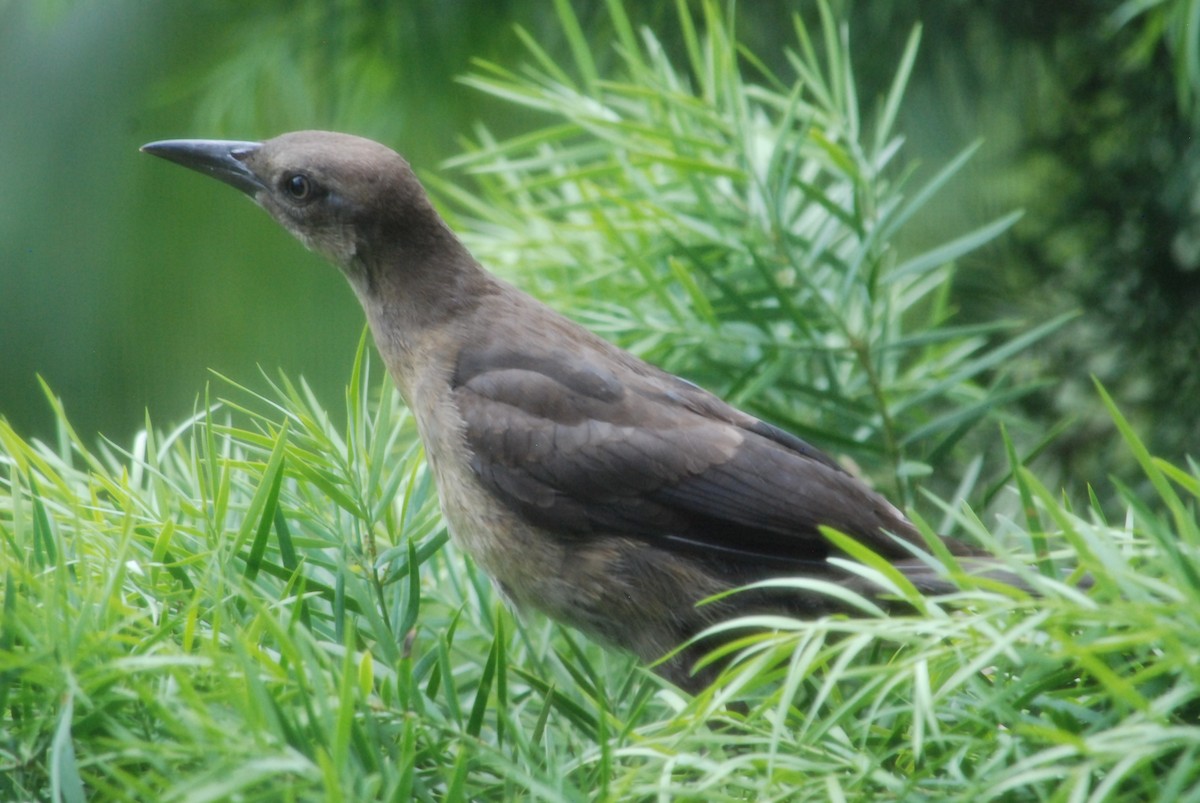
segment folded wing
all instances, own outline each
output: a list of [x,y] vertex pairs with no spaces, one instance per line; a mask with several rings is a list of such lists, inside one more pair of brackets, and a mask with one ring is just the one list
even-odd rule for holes
[[886,532],[919,540],[911,526],[894,507],[804,441],[741,412],[695,386],[630,358],[615,362],[600,355],[518,353],[497,345],[461,355],[454,381],[454,399],[463,418],[474,471],[486,488],[529,520],[566,538],[621,534],[645,539],[662,547],[786,570],[824,562],[831,549],[817,528],[825,524],[851,534],[885,556],[909,556]]

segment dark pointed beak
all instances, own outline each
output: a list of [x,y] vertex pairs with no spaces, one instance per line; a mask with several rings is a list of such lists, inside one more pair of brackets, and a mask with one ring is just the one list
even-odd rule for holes
[[248,157],[261,147],[261,143],[248,141],[197,140],[181,139],[152,142],[143,146],[140,150],[206,174],[235,187],[253,197],[265,186],[262,182],[248,167],[245,162]]

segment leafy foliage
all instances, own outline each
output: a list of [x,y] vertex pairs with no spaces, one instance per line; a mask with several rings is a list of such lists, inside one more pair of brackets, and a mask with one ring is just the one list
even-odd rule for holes
[[[28,443],[0,424],[0,795],[11,798],[190,800],[449,799],[625,800],[655,797],[893,799],[1135,799],[1162,792],[1181,800],[1200,796],[1197,652],[1200,603],[1200,470],[1153,459],[1113,407],[1118,426],[1160,496],[1152,501],[1118,488],[1128,512],[1122,521],[1107,522],[1097,501],[1078,514],[1017,465],[1017,490],[1030,501],[1019,538],[1047,543],[1043,558],[1079,560],[1094,582],[1089,592],[1011,562],[1041,597],[986,581],[968,582],[953,596],[914,600],[920,614],[735,622],[724,627],[747,628],[739,656],[718,685],[688,700],[645,671],[540,620],[517,623],[494,598],[488,584],[446,541],[409,417],[361,356],[347,394],[348,426],[336,429],[305,388],[282,380],[260,394],[222,383],[228,395],[167,434],[149,428],[130,445],[87,449],[58,407],[58,444]],[[989,531],[969,509],[952,511],[976,537],[990,543],[1013,524]]]
[[1200,96],[1200,39],[1194,34],[1200,22],[1200,3],[1196,0],[1124,0],[1112,14],[1111,23],[1115,29],[1137,25],[1140,29],[1133,44],[1128,47],[1125,56],[1132,62],[1153,62],[1161,40],[1165,43],[1170,57],[1175,83],[1176,101],[1180,110],[1195,117],[1200,115],[1200,105],[1196,102]]
[[[574,78],[526,36],[533,63],[519,73],[485,62],[466,81],[486,92],[552,116],[544,128],[501,142],[480,131],[478,145],[451,164],[469,171],[481,189],[474,193],[437,180],[435,188],[459,210],[458,229],[469,231],[471,247],[485,263],[539,284],[543,294],[626,346],[821,444],[832,446],[894,477],[894,493],[910,498],[912,478],[954,466],[953,455],[975,425],[1034,387],[1004,368],[1009,357],[1058,328],[1069,315],[1026,328],[1012,321],[973,325],[955,321],[949,293],[954,261],[1007,229],[1018,217],[1011,214],[910,255],[895,246],[906,224],[963,166],[970,148],[921,186],[912,187],[894,123],[920,39],[915,31],[870,127],[860,110],[844,31],[825,13],[817,41],[796,17],[797,50],[786,55],[795,77],[781,79],[732,39],[732,26],[712,2],[699,25],[681,9],[687,65],[678,68],[652,32],[635,34],[619,3],[610,3],[623,64],[619,78],[601,79],[586,41],[573,38]],[[746,80],[745,69],[758,70],[760,82]],[[956,456],[978,452],[978,442]]]
[[[21,799],[272,800],[419,800],[836,799],[1053,800],[1200,799],[1197,653],[1200,649],[1200,467],[1155,458],[1101,388],[1098,394],[1152,493],[1117,484],[1110,500],[1094,490],[1082,506],[1063,499],[1028,468],[1019,443],[1002,438],[1010,483],[975,493],[983,460],[970,461],[950,501],[927,495],[946,521],[988,546],[1014,545],[1007,567],[1040,595],[963,574],[948,555],[931,556],[961,588],[928,600],[893,582],[915,613],[883,616],[861,599],[862,618],[744,620],[721,626],[746,631],[729,671],[706,693],[687,699],[641,668],[538,619],[517,623],[497,601],[487,581],[448,544],[413,426],[386,378],[374,375],[364,341],[350,378],[340,425],[305,386],[282,377],[256,392],[229,382],[179,427],[91,448],[52,396],[58,436],[49,444],[25,440],[0,419],[0,797]],[[956,160],[913,189],[893,126],[916,43],[913,38],[872,126],[863,126],[842,31],[827,14],[817,41],[800,25],[791,84],[762,69],[760,85],[743,80],[727,19],[711,4],[698,22],[680,6],[688,68],[674,66],[649,32],[635,32],[615,0],[609,3],[627,76],[604,80],[564,2],[558,5],[576,57],[574,79],[530,45],[534,66],[520,76],[486,65],[471,82],[562,119],[520,140],[481,140],[459,163],[479,176],[481,202],[442,184],[481,255],[512,272],[503,255],[521,251],[522,280],[541,281],[589,323],[789,425],[811,414],[815,432],[846,431],[839,447],[889,469],[907,491],[919,465],[954,466],[972,428],[1030,386],[1008,370],[1014,354],[1051,329],[955,325],[945,290],[952,260],[1004,228],[1007,217],[914,254],[900,253],[893,238],[962,164]],[[847,543],[855,570],[894,582],[885,563]],[[1013,519],[981,513],[994,496],[1013,504]]]
[[[1138,481],[1139,466],[1108,445],[1109,416],[1093,394],[1090,376],[1100,377],[1156,452],[1180,461],[1200,447],[1200,425],[1191,402],[1200,392],[1193,354],[1200,353],[1200,329],[1194,311],[1200,297],[1200,216],[1197,94],[1200,76],[1196,68],[1195,0],[1131,1],[1100,6],[1089,2],[1040,3],[1035,1],[940,3],[936,15],[908,3],[856,3],[847,10],[857,39],[874,45],[919,19],[924,24],[925,44],[900,121],[917,154],[938,161],[950,150],[938,140],[985,135],[986,144],[964,175],[967,191],[932,206],[924,221],[940,226],[1016,206],[1026,213],[1001,244],[963,258],[955,298],[966,321],[1018,314],[1039,320],[1076,307],[1081,317],[1031,350],[1041,374],[1057,377],[1055,383],[1021,404],[1033,418],[1044,421],[1071,420],[1068,430],[1047,449],[1073,493],[1083,493],[1088,479],[1114,472],[1129,482]],[[869,72],[864,82],[875,86],[887,78]]]

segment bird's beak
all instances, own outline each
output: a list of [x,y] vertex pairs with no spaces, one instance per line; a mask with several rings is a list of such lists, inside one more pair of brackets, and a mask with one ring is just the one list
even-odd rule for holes
[[260,142],[181,139],[152,142],[143,146],[140,150],[206,174],[235,187],[253,197],[264,188],[264,184],[245,164],[245,159],[262,146]]

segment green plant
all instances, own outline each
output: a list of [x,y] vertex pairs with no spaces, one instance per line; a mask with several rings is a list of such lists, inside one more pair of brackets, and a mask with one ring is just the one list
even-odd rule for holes
[[895,244],[905,225],[970,157],[970,147],[921,187],[912,187],[894,124],[920,38],[914,30],[888,92],[868,124],[856,93],[846,32],[821,4],[821,39],[814,41],[796,16],[797,50],[786,55],[795,77],[782,79],[736,42],[732,22],[715,3],[705,3],[699,22],[679,3],[686,64],[678,67],[652,32],[633,30],[620,2],[608,3],[618,42],[622,74],[609,80],[597,74],[596,59],[565,3],[558,4],[574,55],[574,78],[525,35],[533,64],[517,73],[485,62],[466,81],[484,91],[553,118],[541,129],[499,143],[481,129],[478,143],[450,165],[470,172],[478,191],[435,179],[434,186],[458,213],[456,222],[484,263],[509,273],[612,338],[775,422],[868,464],[903,500],[912,501],[912,480],[938,470],[957,476],[981,444],[955,452],[978,423],[1003,414],[1005,404],[1031,391],[1036,383],[1015,378],[1009,359],[1063,324],[1067,315],[1027,328],[1015,322],[956,324],[949,290],[955,259],[1006,230],[1018,217],[1012,214],[916,254],[903,254]]
[[[495,605],[489,584],[448,547],[415,432],[388,381],[371,380],[364,342],[347,395],[345,430],[337,428],[305,387],[282,379],[260,395],[230,384],[231,398],[206,404],[196,416],[167,434],[145,430],[130,446],[90,449],[75,433],[55,400],[60,440],[55,446],[25,442],[0,420],[0,574],[4,615],[0,633],[0,797],[81,799],[84,788],[105,799],[221,800],[240,795],[264,799],[432,799],[469,783],[472,794],[524,787],[534,782],[487,771],[493,751],[523,748],[541,754],[541,734],[550,728],[568,751],[601,737],[603,715],[644,704],[654,681],[594,648],[559,642],[566,655],[546,654],[547,625],[521,629]],[[630,694],[610,703],[605,684],[623,673]],[[570,779],[537,778],[569,795]]]
[[[1023,467],[1013,466],[1028,515],[1008,540],[1044,539],[1049,558],[1077,557],[1094,582],[1089,591],[1026,570],[1019,555],[1009,565],[1042,592],[1037,598],[995,584],[966,582],[958,594],[918,601],[921,614],[732,622],[725,627],[748,628],[739,656],[718,685],[687,700],[645,670],[540,620],[514,623],[481,576],[446,541],[409,419],[387,381],[372,378],[365,356],[360,356],[340,429],[304,388],[282,379],[258,394],[236,386],[169,434],[148,429],[127,446],[86,447],[56,402],[57,444],[27,443],[0,421],[0,794],[6,798],[190,800],[447,799],[625,800],[655,797],[893,799],[1140,799],[1163,792],[1180,801],[1200,798],[1200,677],[1195,672],[1200,606],[1200,466],[1183,468],[1152,458],[1110,401],[1111,415],[1159,496],[1149,500],[1118,487],[1127,516],[1109,523],[1098,496],[1079,514]],[[950,510],[975,537],[992,543],[1006,527],[988,528],[967,508]]]
[[[514,622],[481,576],[447,542],[412,425],[386,378],[375,376],[363,344],[349,380],[342,426],[305,387],[282,377],[255,392],[223,379],[191,419],[165,433],[147,425],[129,444],[88,445],[52,396],[58,436],[52,444],[30,442],[0,422],[0,797],[24,799],[267,800],[680,799],[1198,800],[1200,601],[1200,467],[1156,460],[1103,392],[1111,416],[1155,494],[1095,491],[1080,509],[1038,480],[1012,442],[1003,443],[1018,517],[989,522],[960,500],[927,499],[945,518],[984,544],[1015,544],[1008,566],[1042,594],[962,578],[957,594],[913,601],[920,614],[726,623],[746,630],[740,653],[717,685],[689,699],[637,666],[538,619]],[[661,94],[659,127],[585,116],[523,142],[490,145],[469,159],[492,203],[476,205],[472,242],[489,261],[524,245],[529,268],[549,271],[545,290],[623,340],[787,421],[811,410],[822,427],[849,420],[845,449],[870,457],[866,443],[890,425],[896,448],[878,451],[906,487],[912,460],[954,451],[955,434],[1023,385],[1006,379],[1006,365],[1029,334],[989,348],[985,332],[948,325],[943,262],[1001,225],[904,259],[883,239],[926,194],[905,199],[888,179],[889,135],[859,148],[848,115],[836,117],[805,93],[744,87],[746,115],[719,135],[684,137],[666,112],[721,118],[738,94],[689,95],[646,33],[640,46],[611,4],[637,85],[589,79],[621,111]],[[837,25],[824,18],[825,73],[803,32],[797,66],[831,103],[854,95]],[[733,77],[719,53],[733,38],[712,5],[703,36],[683,22],[695,75]],[[748,131],[788,133],[790,143],[755,152],[810,171],[752,172],[753,160],[721,162]],[[686,160],[652,148],[658,130],[697,149]],[[1093,580],[1088,592],[1057,576],[1057,565],[1079,563]],[[564,110],[585,104],[555,82]],[[864,553],[856,571],[888,573]],[[586,45],[575,36],[577,59],[586,77]],[[517,213],[532,234],[518,238]]]
[[1171,59],[1176,88],[1176,102],[1181,112],[1196,117],[1197,107],[1196,99],[1200,89],[1200,43],[1194,33],[1200,21],[1200,3],[1195,0],[1125,0],[1111,13],[1110,24],[1115,31],[1140,21],[1142,27],[1133,43],[1124,54],[1125,60],[1137,64],[1153,62],[1153,54],[1161,40],[1166,43]]

